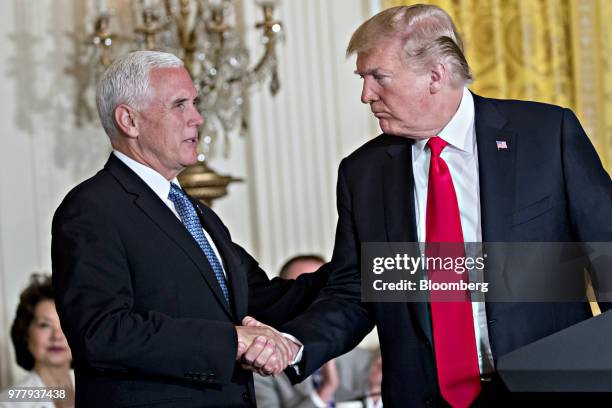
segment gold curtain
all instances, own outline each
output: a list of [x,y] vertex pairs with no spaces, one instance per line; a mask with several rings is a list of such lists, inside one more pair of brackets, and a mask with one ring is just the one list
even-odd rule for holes
[[[471,88],[477,94],[490,97],[534,100],[569,107],[576,113],[597,150],[602,161],[609,173],[612,169],[612,46],[609,40],[612,36],[612,1],[608,0],[423,0],[422,3],[438,5],[450,14],[463,38],[466,49],[466,56],[476,78]],[[409,1],[383,0],[384,8],[399,5],[415,4]]]

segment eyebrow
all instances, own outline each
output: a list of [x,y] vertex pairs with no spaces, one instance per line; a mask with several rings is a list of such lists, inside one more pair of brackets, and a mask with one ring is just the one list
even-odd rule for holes
[[199,94],[192,99],[193,98],[183,98],[185,97],[175,99],[172,103],[172,106],[178,106],[179,104],[187,102],[192,101],[196,104],[200,102],[201,99]]
[[363,76],[364,75],[372,75],[383,74],[380,69],[381,68],[373,68],[362,72],[358,71],[360,70],[356,70],[353,72],[357,75]]
[[173,106],[176,106],[182,103],[189,101],[189,98],[176,98],[172,103]]

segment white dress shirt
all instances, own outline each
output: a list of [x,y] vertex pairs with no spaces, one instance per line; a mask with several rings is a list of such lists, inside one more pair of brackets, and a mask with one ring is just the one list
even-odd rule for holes
[[[441,158],[447,163],[453,182],[457,197],[463,234],[464,242],[482,242],[477,145],[475,135],[475,111],[473,97],[467,88],[464,88],[461,102],[457,111],[438,136],[449,144],[441,151]],[[415,207],[418,238],[419,242],[426,242],[426,215],[428,184],[428,177],[431,152],[426,148],[427,138],[415,142],[412,149],[413,167],[415,187]],[[482,374],[494,371],[491,349],[488,333],[485,306],[484,302],[472,302],[473,315],[480,371]]]
[[[124,154],[116,150],[113,150],[114,155],[139,176],[168,207],[181,222],[182,222],[173,202],[168,198],[171,186],[171,182],[180,187],[180,184],[176,177],[170,181],[160,174],[151,168],[136,161]],[[224,275],[227,276],[223,262],[223,260],[213,240],[206,230],[202,228],[207,240],[221,264]]]

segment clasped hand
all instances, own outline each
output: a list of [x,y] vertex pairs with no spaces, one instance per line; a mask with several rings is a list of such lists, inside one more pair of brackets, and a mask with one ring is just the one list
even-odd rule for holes
[[236,326],[238,340],[238,344],[236,360],[241,362],[243,368],[248,369],[263,375],[276,375],[280,373],[292,362],[299,350],[300,346],[287,338],[275,329],[262,323],[251,317],[247,316],[242,320],[243,326]]

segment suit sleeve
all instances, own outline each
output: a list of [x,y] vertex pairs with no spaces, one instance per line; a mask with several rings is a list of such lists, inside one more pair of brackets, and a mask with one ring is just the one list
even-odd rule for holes
[[108,212],[103,210],[100,204],[89,197],[69,195],[54,216],[52,231],[52,254],[53,282],[58,312],[77,364],[104,371],[139,373],[216,384],[230,383],[234,369],[237,341],[235,329],[231,322],[189,318],[175,318],[156,311],[141,313],[134,312],[134,298],[129,261],[121,237]]
[[301,381],[327,361],[354,348],[374,326],[368,308],[361,302],[360,255],[360,245],[352,219],[352,208],[350,188],[345,176],[344,167],[341,163],[339,172],[337,190],[337,200],[338,222],[332,259],[326,267],[329,271],[328,282],[312,305],[301,315],[282,327],[283,331],[293,335],[304,344],[304,352],[298,376],[292,368],[287,370],[287,375],[295,382]]
[[612,266],[610,250],[612,241],[612,189],[612,182],[605,170],[594,148],[575,115],[571,110],[565,109],[563,117],[563,167],[566,184],[566,194],[572,225],[580,242],[602,244],[594,244],[608,253],[603,256],[595,259],[591,266],[591,272],[596,291],[605,292],[607,302],[601,302],[600,306],[603,311],[611,309],[612,303],[608,302],[612,294],[612,277],[610,273]]
[[608,242],[612,241],[612,183],[610,177],[606,172],[593,146],[572,111],[565,109],[563,119],[563,155],[566,184],[566,196],[568,200],[574,230],[577,234],[580,241],[587,242]]
[[[245,266],[244,271],[248,288],[248,308],[247,313],[263,323],[276,327],[300,314],[311,304],[327,281],[329,271],[324,267],[314,273],[304,274],[295,280],[277,278],[269,279],[266,273],[259,266],[256,260],[241,247],[233,242],[229,231],[218,216],[210,209],[199,203],[194,201],[194,204],[199,206],[205,217],[225,234],[228,241],[232,243],[233,249],[239,258],[241,258]],[[240,320],[244,316],[238,316]]]
[[277,277],[269,280],[266,274],[259,268],[249,275],[249,314],[262,322],[272,326],[277,327],[304,312],[317,296],[327,281],[329,271],[325,266],[313,273],[303,274],[295,280],[282,279]]

